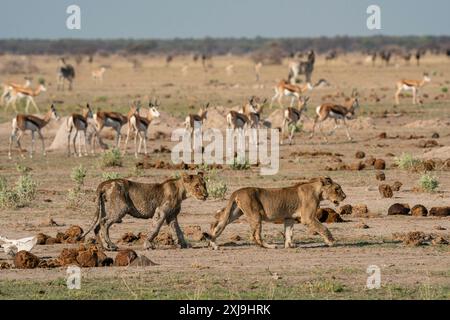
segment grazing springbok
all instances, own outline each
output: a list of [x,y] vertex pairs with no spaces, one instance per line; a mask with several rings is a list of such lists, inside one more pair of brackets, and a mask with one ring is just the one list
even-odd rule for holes
[[57,79],[57,90],[60,90],[61,87],[64,92],[64,88],[65,80],[67,80],[69,84],[69,90],[72,90],[72,86],[73,80],[75,77],[75,70],[73,66],[69,64],[66,64],[65,59],[61,57],[60,61],[60,65],[58,70]]
[[40,112],[39,108],[38,108],[34,99],[36,97],[42,92],[46,92],[46,88],[42,83],[35,89],[14,84],[8,84],[8,92],[7,94],[8,100],[6,104],[5,113],[11,104],[16,113],[17,111],[17,100],[22,100],[23,98],[26,102],[25,112],[28,113],[29,109],[29,105],[32,104],[38,113]]
[[[140,105],[140,101],[132,107],[129,114],[128,127],[127,136],[123,152],[125,154],[127,150],[128,141],[132,131],[134,132],[134,137],[135,155],[136,159],[141,151],[142,142],[144,145],[144,154],[147,155],[147,135],[148,129],[150,125],[153,120],[160,117],[160,114],[157,108],[160,104],[158,104],[156,100],[153,104],[150,100],[146,117],[139,116]],[[137,147],[137,138],[138,134],[140,139],[139,143],[139,147]],[[135,113],[131,114],[133,109],[134,107]]]
[[103,76],[106,70],[106,68],[104,67],[99,68],[101,69],[93,70],[91,74],[93,79],[95,83],[102,83],[103,81]]
[[301,61],[291,62],[289,66],[289,70],[288,79],[289,83],[293,84],[297,83],[297,82],[299,75],[305,75],[305,82],[310,84],[312,75],[314,69],[315,59],[315,54],[313,50],[309,50],[306,61]]
[[282,128],[282,135],[281,144],[283,144],[283,140],[286,132],[289,132],[289,144],[291,145],[293,142],[293,137],[297,127],[297,125],[301,119],[302,115],[307,112],[307,103],[310,98],[308,97],[301,97],[298,102],[298,107],[296,108],[290,107],[285,110],[283,119]]
[[128,122],[128,118],[136,111],[131,109],[128,114],[129,116],[125,116],[120,113],[116,112],[111,112],[97,111],[93,116],[95,124],[96,130],[96,140],[94,137],[93,144],[93,152],[95,152],[95,141],[99,139],[101,130],[105,127],[109,127],[116,131],[116,135],[115,148],[119,148],[121,140],[121,130],[123,126]]
[[52,104],[49,110],[43,119],[32,115],[23,114],[19,114],[13,118],[12,123],[12,130],[9,142],[8,158],[11,159],[11,151],[13,140],[16,140],[18,146],[22,157],[24,157],[22,153],[22,149],[20,144],[20,140],[23,135],[26,131],[31,131],[32,142],[31,143],[30,158],[33,157],[35,138],[36,131],[42,143],[42,147],[43,155],[46,155],[44,139],[40,130],[44,127],[49,123],[52,118],[57,120],[59,118],[56,112],[54,105]]
[[344,124],[346,131],[347,136],[349,141],[352,141],[352,138],[349,132],[348,127],[346,120],[349,119],[354,119],[356,111],[359,107],[358,95],[354,89],[351,98],[347,98],[343,105],[341,105],[330,103],[325,103],[321,105],[316,108],[316,115],[310,137],[310,140],[314,135],[316,123],[319,122],[319,128],[321,132],[324,137],[326,142],[329,142],[322,130],[322,124],[325,120],[329,118],[334,120],[335,126],[329,135],[332,135],[339,126],[337,121],[341,119]]
[[425,73],[422,80],[406,80],[404,79],[397,82],[397,90],[395,94],[395,101],[396,105],[399,105],[399,96],[402,91],[412,91],[413,97],[411,102],[415,105],[417,102],[417,97],[419,89],[421,88],[427,83],[431,82],[431,78]]
[[310,82],[304,85],[297,85],[291,84],[285,80],[281,80],[275,88],[275,94],[271,100],[270,108],[272,108],[274,101],[277,100],[281,108],[283,108],[282,101],[283,96],[291,96],[291,102],[290,107],[293,107],[295,99],[300,100],[300,98],[306,91],[314,89]]
[[[75,133],[73,137],[73,144],[74,154],[77,155],[76,148],[76,140],[78,133],[83,131],[84,139],[84,154],[86,155],[88,154],[86,145],[87,143],[86,133],[88,126],[88,118],[93,118],[93,114],[89,104],[87,104],[85,109],[82,114],[73,113],[70,117],[67,118],[67,128],[68,134],[67,138],[68,142],[68,156],[71,157],[70,143],[70,139],[72,131],[75,130]],[[78,156],[81,157],[82,155],[81,148],[81,132],[80,137],[79,146]],[[91,151],[93,154],[93,150],[91,147]]]
[[1,105],[6,105],[7,101],[11,98],[11,92],[14,86],[15,87],[30,88],[31,86],[31,78],[25,77],[25,83],[22,85],[16,83],[10,82],[4,83],[3,86],[3,91],[0,100]]

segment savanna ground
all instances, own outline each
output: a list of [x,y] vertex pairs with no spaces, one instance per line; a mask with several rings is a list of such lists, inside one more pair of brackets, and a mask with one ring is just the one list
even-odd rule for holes
[[[341,184],[347,195],[344,204],[367,204],[373,218],[343,217],[349,222],[327,225],[339,243],[335,247],[327,248],[320,237],[309,234],[304,226],[297,225],[294,232],[298,248],[269,250],[259,248],[251,242],[249,228],[243,219],[227,227],[218,243],[223,245],[219,251],[211,251],[205,242],[190,241],[193,248],[183,250],[171,247],[160,247],[152,251],[145,251],[138,245],[129,247],[159,264],[151,267],[110,267],[83,269],[81,290],[68,290],[66,286],[66,269],[0,270],[0,299],[86,299],[90,298],[111,299],[246,299],[450,299],[450,258],[448,245],[409,247],[392,239],[395,232],[421,231],[449,238],[450,218],[399,216],[387,216],[387,210],[392,203],[422,204],[428,207],[450,205],[450,171],[433,170],[440,183],[438,192],[430,193],[414,191],[421,174],[393,167],[394,159],[405,152],[420,157],[432,148],[418,147],[419,141],[431,139],[432,133],[439,133],[438,143],[442,146],[450,145],[450,97],[446,89],[450,84],[450,61],[445,57],[425,56],[420,67],[399,60],[388,66],[365,64],[363,56],[349,55],[327,64],[319,57],[313,77],[314,81],[324,77],[332,86],[308,92],[312,100],[308,112],[310,118],[325,95],[343,91],[348,96],[353,88],[358,88],[361,98],[358,124],[351,127],[354,142],[348,142],[342,128],[325,145],[320,134],[308,140],[308,120],[305,120],[305,132],[297,133],[294,145],[281,146],[280,170],[275,176],[260,176],[258,168],[235,170],[225,167],[215,173],[217,179],[225,182],[228,188],[225,199],[237,188],[245,186],[288,186],[305,177],[328,175]],[[235,107],[252,95],[271,98],[275,82],[287,75],[287,66],[263,66],[260,82],[256,84],[251,60],[240,57],[219,57],[213,59],[213,67],[205,73],[199,63],[195,64],[188,58],[177,58],[166,68],[163,58],[138,57],[142,62],[142,67],[134,71],[129,62],[119,57],[96,57],[93,64],[85,62],[76,67],[77,74],[72,92],[57,92],[55,82],[56,56],[35,56],[31,60],[41,71],[33,75],[35,85],[39,77],[45,79],[49,90],[35,100],[43,111],[55,100],[58,112],[63,116],[79,110],[78,104],[89,102],[96,109],[127,112],[130,101],[139,98],[145,102],[148,97],[158,96],[161,101],[160,109],[182,122],[187,113],[196,112],[200,105],[208,101],[214,106]],[[99,155],[80,158],[67,158],[65,149],[52,151],[44,158],[40,153],[40,143],[36,144],[38,154],[32,159],[21,159],[16,151],[11,162],[7,157],[7,144],[13,112],[0,113],[0,174],[13,183],[19,175],[17,164],[30,167],[33,178],[39,182],[37,198],[26,207],[18,209],[2,209],[0,216],[0,234],[14,239],[42,232],[53,235],[71,225],[79,225],[86,229],[92,221],[94,210],[94,191],[104,172],[116,172],[125,177],[147,182],[158,182],[174,175],[176,171],[161,169],[134,170],[136,159],[128,153],[121,168],[99,168]],[[402,181],[404,187],[390,199],[381,199],[374,169],[326,171],[325,166],[337,166],[334,156],[292,156],[292,152],[322,151],[342,154],[343,163],[354,163],[357,150],[365,151],[366,155],[387,160],[386,182]],[[183,204],[180,220],[181,226],[198,225],[206,232],[215,214],[227,201],[210,199],[203,203],[189,198]],[[400,106],[393,108],[394,83],[401,78],[420,79],[424,70],[430,73],[433,81],[421,91],[427,95],[422,106],[413,106],[409,97],[403,98]],[[84,200],[80,200],[76,209],[67,207],[68,189],[75,187],[69,172],[81,163],[87,170]],[[147,232],[151,226],[150,221],[128,218],[111,228],[112,241],[118,241],[125,232]],[[381,289],[366,290],[367,268],[371,264],[381,268]],[[269,242],[283,244],[282,225],[263,224],[263,234]],[[59,244],[46,246],[36,246],[33,253],[40,257],[56,257],[62,249],[71,245]],[[103,84],[95,85],[90,77],[91,70],[101,65],[108,66]],[[149,140],[149,149],[174,145],[167,137]],[[23,82],[24,74],[14,75],[1,74],[2,81]],[[150,153],[150,160],[170,161],[170,154]],[[43,129],[47,147],[52,143],[56,130]],[[57,227],[41,226],[50,217],[64,226]],[[234,63],[234,75],[227,75],[224,68]],[[1,64],[19,57],[1,56]],[[182,76],[181,67],[189,63],[188,73]],[[396,138],[378,139],[381,132]],[[357,228],[361,221],[368,225],[368,229]],[[29,148],[29,134],[22,143]],[[7,261],[6,255],[0,252],[0,261]],[[263,119],[273,111],[265,108]],[[426,138],[404,139],[412,135]],[[376,102],[373,95],[377,95],[381,101]],[[243,238],[236,242],[236,234]]]

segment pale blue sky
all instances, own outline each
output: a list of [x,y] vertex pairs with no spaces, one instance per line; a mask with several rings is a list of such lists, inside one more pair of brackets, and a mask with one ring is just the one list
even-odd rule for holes
[[[450,35],[450,0],[444,0],[272,0],[109,0],[20,0],[8,1],[2,0],[0,15],[0,38],[178,38],[229,37],[306,37],[348,35]],[[379,4],[382,10],[382,31],[371,31],[366,28],[366,8],[371,4]],[[65,22],[67,17],[66,9],[69,4],[78,4],[81,8],[82,29],[75,31],[66,29]]]

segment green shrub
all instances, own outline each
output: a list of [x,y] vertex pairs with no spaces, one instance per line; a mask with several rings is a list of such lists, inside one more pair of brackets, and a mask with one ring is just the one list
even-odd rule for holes
[[117,179],[121,178],[121,175],[119,173],[115,172],[106,172],[102,173],[102,179],[105,181],[110,180]]
[[288,131],[289,133],[292,132],[293,129],[295,133],[301,132],[303,128],[303,125],[301,123],[297,123],[295,124],[290,124],[288,127]]
[[436,190],[439,186],[439,182],[435,176],[432,176],[428,174],[425,174],[421,176],[419,180],[419,185],[420,187],[423,191],[431,193],[436,191]]
[[241,159],[237,157],[233,159],[233,163],[229,166],[234,170],[248,170],[250,167],[249,161],[246,159]]
[[404,153],[399,157],[395,158],[395,163],[400,169],[409,170],[414,170],[418,168],[421,164],[422,163],[420,159],[414,158],[411,154],[405,153]]
[[102,156],[100,160],[100,166],[101,168],[112,167],[121,167],[122,165],[122,156],[119,149],[115,148],[111,150],[105,151]]
[[37,183],[33,180],[31,176],[27,174],[22,174],[19,178],[13,188],[8,185],[7,181],[4,177],[0,177],[0,208],[18,208],[27,206],[31,201],[35,199],[37,192]]
[[205,176],[205,180],[208,193],[209,197],[211,197],[215,199],[224,199],[227,191],[228,191],[228,188],[226,183],[223,179],[219,179],[215,170],[210,170]]
[[84,165],[80,164],[78,167],[74,167],[71,172],[71,174],[70,176],[73,182],[74,181],[76,184],[78,189],[81,189],[82,186],[84,186],[84,182],[87,175],[87,169],[82,166]]
[[443,93],[447,93],[448,92],[448,88],[446,87],[442,87],[441,90]]

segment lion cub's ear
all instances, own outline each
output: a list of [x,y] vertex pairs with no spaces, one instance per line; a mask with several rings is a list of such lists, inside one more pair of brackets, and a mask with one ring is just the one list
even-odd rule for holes
[[320,177],[320,180],[323,186],[330,185],[333,183],[332,179],[329,177],[327,176],[323,177],[324,176]]

